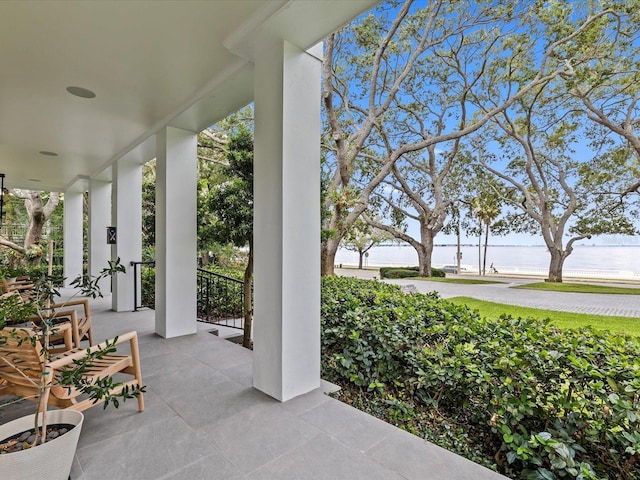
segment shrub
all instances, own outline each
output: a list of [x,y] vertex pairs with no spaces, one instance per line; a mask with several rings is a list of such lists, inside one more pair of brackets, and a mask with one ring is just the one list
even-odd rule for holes
[[328,277],[323,279],[322,304],[322,365],[324,378],[343,386],[345,400],[387,420],[514,478],[640,479],[640,342],[632,337],[597,332],[589,329],[560,330],[543,321],[505,316],[491,320],[483,319],[469,309],[438,299],[436,295],[405,294],[393,285],[356,279]]
[[[14,268],[12,267],[4,267],[0,268],[0,277],[9,278],[13,277],[28,276],[34,280],[41,277],[48,275],[48,265],[37,265],[39,266]],[[53,281],[54,285],[59,287],[63,285],[63,265],[52,265],[52,275],[48,278]]]
[[140,305],[152,308],[155,308],[155,266],[145,265],[140,265],[141,285],[141,294]]
[[[403,267],[399,268],[393,267],[384,267],[380,268],[380,278],[396,279],[405,278],[418,277],[419,267]],[[431,270],[431,277],[445,277],[445,273],[441,269],[433,268]]]
[[236,268],[222,267],[214,265],[208,265],[205,270],[221,275],[241,281],[243,281],[244,277],[244,268]]
[[212,276],[198,280],[198,316],[209,321],[216,319],[237,318],[244,316],[243,297],[243,286],[244,270],[242,269],[221,267],[213,265],[207,265],[206,270],[223,277]]

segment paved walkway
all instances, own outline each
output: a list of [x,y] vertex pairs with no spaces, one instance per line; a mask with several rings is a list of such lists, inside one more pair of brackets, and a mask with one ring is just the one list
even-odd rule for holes
[[[405,286],[414,285],[417,291],[425,293],[436,291],[444,298],[462,296],[511,305],[561,311],[640,318],[640,286],[638,286],[638,295],[594,294],[540,291],[509,288],[515,285],[541,281],[536,279],[529,279],[500,277],[495,279],[505,283],[485,284],[456,284],[413,279],[385,280],[391,283]],[[336,274],[346,276],[353,276],[361,278],[379,278],[378,271],[349,269],[337,269]],[[620,285],[626,287],[631,287],[634,285]],[[465,275],[464,278],[472,278]]]

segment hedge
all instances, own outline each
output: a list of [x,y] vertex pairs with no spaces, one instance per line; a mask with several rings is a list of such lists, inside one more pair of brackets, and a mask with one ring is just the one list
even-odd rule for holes
[[464,306],[456,306],[431,294],[404,294],[394,285],[349,278],[327,277],[322,280],[322,377],[343,387],[342,399],[383,419],[513,478],[640,479],[640,342],[633,337],[597,332],[590,329],[561,330],[544,321],[503,316],[498,319],[483,319]]
[[[17,268],[7,267],[0,267],[0,277],[5,278],[24,276],[28,276],[33,279],[47,275],[48,269],[48,265],[37,265],[39,266]],[[52,265],[52,277],[57,287],[63,285],[63,265]]]
[[[405,278],[418,277],[419,267],[384,267],[380,268],[380,277],[383,278],[394,279]],[[431,277],[446,277],[445,272],[440,269],[432,268],[431,271]]]

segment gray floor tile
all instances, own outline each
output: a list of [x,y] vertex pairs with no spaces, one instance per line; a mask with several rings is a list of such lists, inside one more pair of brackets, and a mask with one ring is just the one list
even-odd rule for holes
[[233,347],[223,349],[225,350],[211,349],[205,352],[199,352],[197,359],[202,362],[213,367],[214,368],[222,370],[244,365],[248,366],[252,364],[252,352],[249,350],[230,342],[226,342]]
[[323,391],[322,387],[313,391],[303,395],[301,395],[283,403],[283,408],[297,415],[300,415],[313,409],[326,402],[332,400]]
[[301,479],[310,480],[341,479],[356,480],[402,480],[401,476],[366,457],[361,453],[347,447],[341,442],[322,433],[294,450],[274,460],[249,476],[252,480],[276,478],[280,480],[297,480]]
[[227,378],[236,382],[246,387],[250,387],[253,386],[253,370],[251,365],[243,364],[228,368],[219,369],[220,373],[224,374]]
[[396,431],[365,454],[387,468],[399,473],[409,480],[494,480],[507,479],[505,477],[435,445],[420,439],[406,432]]
[[105,410],[101,406],[97,406],[83,412],[85,417],[79,445],[88,446],[125,433],[138,431],[141,427],[158,422],[163,422],[172,417],[176,416],[175,412],[158,396],[149,390],[144,396],[145,408],[144,412],[139,412],[137,400],[133,399],[123,402],[117,410],[111,406]]
[[301,415],[301,418],[307,421],[340,440],[349,446],[363,452],[367,451],[380,442],[387,436],[391,434],[395,428],[350,406],[331,398],[327,401]]
[[198,395],[200,391],[207,391],[209,386],[218,383],[228,381],[228,377],[221,373],[201,363],[195,362],[184,369],[178,370],[160,371],[143,377],[144,383],[156,393],[166,399],[184,396],[186,392],[190,392],[194,395]]
[[320,433],[318,429],[282,408],[280,404],[274,402],[270,404],[261,404],[251,408],[246,408],[232,416],[224,419],[207,428],[201,430],[204,436],[214,443],[222,453],[240,468],[243,472],[248,473],[276,458],[285,454]]
[[225,458],[221,453],[215,451],[212,454],[186,466],[176,472],[174,472],[158,480],[240,480],[246,477],[239,472],[237,467]]
[[211,425],[261,403],[265,401],[264,396],[252,388],[248,388],[231,381],[226,381],[211,385],[207,390],[203,389],[198,396],[189,395],[167,399],[168,403],[192,428],[199,428],[206,425]]
[[142,427],[133,434],[124,433],[95,444],[78,448],[77,455],[83,470],[80,476],[74,476],[74,480],[103,480],[107,478],[117,479],[156,480],[172,472],[177,472],[187,465],[212,454],[213,446],[202,439],[178,417],[172,417],[166,420]]
[[150,356],[141,356],[140,362],[142,371],[143,379],[148,376],[156,374],[165,374],[177,371],[184,372],[191,368],[195,362],[193,358],[189,355],[181,352],[174,351],[165,354]]

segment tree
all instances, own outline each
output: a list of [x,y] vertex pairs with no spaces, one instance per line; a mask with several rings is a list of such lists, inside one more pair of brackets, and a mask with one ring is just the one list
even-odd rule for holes
[[241,127],[251,130],[253,125],[253,110],[251,106],[247,106],[219,122],[215,125],[200,132],[198,136],[198,200],[197,204],[198,230],[198,250],[203,267],[209,263],[209,251],[218,252],[228,252],[232,249],[227,242],[220,244],[216,241],[217,235],[216,229],[217,225],[214,213],[209,210],[210,195],[217,190],[218,185],[227,181],[226,168],[229,164],[228,153],[229,138]]
[[[564,97],[553,96],[553,90],[540,89],[536,94],[522,99],[514,112],[504,112],[492,120],[503,134],[491,133],[499,141],[500,151],[494,155],[483,154],[482,148],[478,146],[479,162],[512,190],[509,195],[502,194],[502,199],[521,214],[512,215],[512,223],[522,231],[541,234],[550,254],[548,282],[562,282],[563,263],[573,250],[573,243],[600,233],[634,233],[634,227],[622,205],[611,202],[594,192],[593,181],[598,170],[598,160],[589,158],[589,152],[574,152],[581,137],[580,117],[572,114],[557,102]],[[617,174],[624,177],[625,172],[618,169]],[[507,163],[502,169],[496,163]],[[565,244],[565,234],[570,236]]]
[[616,5],[616,16],[608,22],[602,22],[594,36],[597,40],[586,44],[599,51],[599,55],[593,55],[593,61],[573,65],[571,71],[563,77],[564,86],[569,94],[579,102],[576,108],[593,123],[593,128],[588,132],[593,148],[603,151],[611,163],[625,163],[628,169],[633,172],[633,179],[625,178],[626,183],[615,184],[610,192],[601,191],[607,194],[626,196],[632,193],[640,194],[640,136],[637,129],[640,124],[640,5],[637,1],[625,2]]
[[363,269],[363,257],[373,247],[385,241],[392,240],[393,236],[370,225],[361,218],[358,218],[346,233],[342,240],[342,245],[345,249],[359,253],[359,261],[358,268]]
[[[419,249],[424,251],[424,271],[430,271],[430,243],[445,221],[438,217],[446,212],[450,199],[438,198],[440,185],[435,183],[427,201],[413,189],[430,184],[427,178],[422,179],[417,187],[404,180],[410,178],[406,170],[415,169],[422,151],[433,149],[424,157],[424,176],[444,182],[460,139],[478,130],[494,116],[509,107],[522,96],[561,74],[568,68],[566,62],[555,55],[557,48],[573,41],[577,34],[606,13],[600,12],[585,18],[581,24],[547,41],[546,31],[530,30],[547,5],[528,2],[501,2],[432,0],[423,8],[417,8],[408,0],[399,6],[394,3],[383,4],[377,10],[327,38],[323,69],[323,100],[326,128],[323,143],[328,181],[323,208],[324,214],[322,254],[322,274],[332,274],[337,248],[346,231],[367,208],[373,193],[391,175],[400,187],[407,187],[405,204],[426,203],[426,214],[414,210],[414,215],[429,222],[420,226],[426,233],[426,240]],[[492,102],[483,109],[470,109],[471,99],[490,96]],[[428,164],[437,157],[435,146],[446,153],[437,166]],[[399,208],[389,207],[394,215]]]
[[[144,165],[142,171],[142,242],[143,250],[154,251],[155,245],[155,210],[156,188],[156,164],[155,160],[151,160]],[[156,256],[153,254],[151,260]]]
[[499,196],[492,192],[485,192],[473,198],[472,205],[472,210],[473,214],[479,221],[479,252],[482,244],[481,240],[483,227],[484,227],[484,251],[483,255],[479,255],[479,275],[486,275],[486,264],[489,235],[492,224],[498,218],[501,213],[501,202]]
[[[431,260],[435,236],[444,228],[447,217],[447,211],[453,202],[445,197],[443,184],[453,158],[444,159],[441,171],[438,165],[438,153],[433,145],[426,149],[428,161],[413,160],[407,157],[401,166],[399,161],[392,169],[392,174],[382,182],[383,189],[371,203],[385,212],[385,223],[379,220],[373,220],[365,214],[366,220],[373,226],[387,232],[395,238],[410,244],[416,251],[418,258],[419,276],[431,276]],[[419,227],[419,237],[415,238],[408,231],[407,220],[415,221]]]
[[250,349],[253,312],[252,291],[253,265],[253,134],[246,128],[242,126],[229,138],[227,154],[228,165],[222,168],[223,173],[229,179],[213,188],[208,198],[208,207],[212,214],[212,239],[222,243],[232,243],[238,247],[248,246],[248,261],[245,269],[243,289],[244,293],[244,325],[243,346]]
[[58,192],[53,192],[43,195],[42,192],[15,189],[11,189],[10,192],[13,197],[24,199],[24,205],[27,213],[28,223],[23,245],[19,245],[0,235],[0,244],[13,250],[23,255],[25,262],[29,265],[37,265],[45,252],[40,244],[44,225],[51,216],[60,201],[60,197]]

